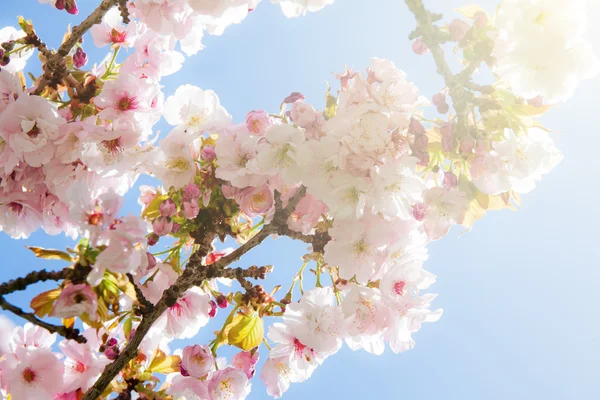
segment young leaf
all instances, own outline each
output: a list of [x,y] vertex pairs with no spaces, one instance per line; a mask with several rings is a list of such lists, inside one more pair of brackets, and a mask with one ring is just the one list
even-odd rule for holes
[[248,351],[260,344],[264,335],[264,324],[262,319],[257,314],[249,315],[238,314],[234,318],[230,325],[230,327],[227,340],[229,344],[237,347],[243,350]]
[[25,246],[34,253],[36,257],[45,259],[62,260],[66,261],[71,262],[73,261],[72,256],[67,253],[59,250],[39,248],[40,247],[35,247]]
[[30,305],[36,315],[41,318],[47,315],[49,315],[52,310],[55,300],[61,295],[62,290],[59,288],[44,292],[43,292],[36,296],[31,300]]

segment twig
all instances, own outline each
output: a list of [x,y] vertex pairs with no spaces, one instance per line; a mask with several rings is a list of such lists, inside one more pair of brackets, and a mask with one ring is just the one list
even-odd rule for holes
[[36,89],[32,94],[35,95],[40,95],[48,85],[55,86],[64,78],[68,75],[68,71],[66,67],[64,59],[83,36],[92,26],[101,22],[105,14],[116,4],[118,0],[103,0],[101,3],[87,18],[74,28],[69,36],[62,44],[56,53],[45,54],[46,58],[46,62],[44,66],[44,72]]
[[142,312],[142,314],[146,314],[150,312],[154,306],[151,302],[147,300],[139,287],[140,286],[137,286],[131,273],[128,273],[127,276],[130,282],[133,286],[136,294],[137,299],[141,306]]
[[68,327],[50,324],[38,318],[32,313],[28,313],[17,307],[9,303],[0,295],[0,307],[17,315],[32,323],[48,330],[53,333],[57,333],[67,339],[72,339],[79,343],[86,343],[87,341],[84,337],[79,334],[79,330],[75,328],[66,328]]

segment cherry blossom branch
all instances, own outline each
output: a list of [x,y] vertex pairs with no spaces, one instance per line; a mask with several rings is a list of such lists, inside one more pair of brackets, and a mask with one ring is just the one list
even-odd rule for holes
[[101,3],[87,18],[74,28],[69,36],[61,45],[56,53],[45,54],[47,59],[44,68],[44,73],[37,87],[33,93],[35,95],[40,95],[48,85],[52,85],[56,86],[60,81],[68,75],[64,57],[66,57],[72,49],[92,26],[101,22],[103,17],[112,7],[116,5],[118,0],[103,0]]
[[420,35],[423,41],[428,47],[434,59],[438,72],[443,78],[447,87],[459,120],[459,125],[464,126],[464,119],[468,111],[468,100],[471,96],[465,85],[480,64],[476,62],[471,63],[463,70],[455,76],[446,61],[444,52],[441,46],[441,36],[440,29],[434,24],[441,16],[436,15],[427,10],[424,5],[422,0],[404,0],[410,10],[415,16],[417,23],[416,33]]
[[[203,281],[230,275],[225,268],[232,263],[238,260],[246,253],[264,241],[268,236],[277,232],[280,225],[287,224],[287,220],[300,200],[304,197],[306,190],[303,186],[289,201],[286,209],[282,208],[280,194],[276,192],[275,197],[276,210],[272,222],[265,227],[245,243],[231,253],[223,257],[214,263],[207,266],[202,265],[202,260],[212,249],[212,242],[217,236],[219,232],[208,232],[200,243],[195,243],[200,247],[191,257],[183,273],[171,287],[164,291],[160,299],[149,314],[143,316],[142,320],[136,329],[135,333],[119,356],[110,364],[106,366],[103,372],[92,387],[85,394],[82,400],[94,400],[103,393],[105,389],[130,360],[134,358],[142,341],[158,318],[192,287],[201,285]],[[235,274],[239,274],[237,270],[231,270]]]
[[67,279],[77,283],[82,282],[90,271],[91,267],[82,265],[77,263],[74,267],[69,266],[59,271],[48,271],[44,270],[31,272],[25,276],[0,284],[0,296],[2,296],[17,291],[25,290],[29,285],[50,280],[55,280],[55,281]]
[[32,313],[28,313],[6,301],[3,296],[0,296],[0,307],[17,315],[28,321],[45,329],[53,333],[57,333],[67,339],[72,339],[79,343],[86,343],[87,341],[84,337],[79,334],[79,330],[75,328],[70,328],[60,325],[54,325],[46,322],[38,318]]

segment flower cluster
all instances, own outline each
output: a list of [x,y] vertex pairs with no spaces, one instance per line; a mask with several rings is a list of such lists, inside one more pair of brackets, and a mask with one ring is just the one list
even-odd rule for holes
[[[67,269],[39,279],[60,281],[56,288],[33,297],[29,321],[49,316],[63,319],[61,327],[41,323],[53,333],[33,325],[0,331],[5,343],[0,360],[2,396],[66,400],[133,396],[146,399],[244,399],[249,395],[252,377],[258,375],[271,395],[279,399],[292,383],[304,382],[327,359],[343,346],[379,355],[388,347],[396,353],[411,349],[422,323],[438,321],[443,311],[430,308],[436,295],[426,292],[437,278],[423,268],[429,242],[444,238],[456,224],[468,229],[489,210],[511,208],[563,159],[547,131],[535,119],[549,108],[543,104],[566,99],[581,80],[598,73],[598,62],[582,35],[582,1],[563,13],[553,2],[505,0],[494,19],[475,6],[460,10],[471,23],[456,18],[446,26],[422,27],[433,18],[416,6],[415,11],[420,27],[412,35],[415,54],[431,53],[442,66],[440,43],[455,42],[465,59],[466,70],[446,78],[446,86],[431,99],[439,117],[429,120],[430,103],[392,62],[374,57],[365,73],[348,69],[335,75],[340,89],[328,87],[322,111],[297,91],[284,98],[277,113],[253,109],[237,124],[214,92],[186,83],[165,99],[160,79],[179,71],[186,57],[201,51],[203,34],[219,35],[253,11],[261,0],[138,0],[116,4],[90,29],[94,45],[111,48],[104,60],[85,71],[88,59],[82,40],[66,41],[58,52],[48,50],[27,20],[20,19],[21,32],[11,27],[0,30],[0,229],[14,238],[25,238],[40,227],[48,234],[64,233],[80,241],[66,252],[31,247],[37,257],[69,261]],[[281,284],[269,291],[250,280],[264,279],[273,266],[231,267],[243,254],[273,234],[307,242],[309,247],[287,293],[278,296]],[[171,351],[172,340],[194,338],[220,310],[232,309],[212,341]],[[140,216],[120,216],[123,197],[142,173],[159,179],[161,187],[140,186]],[[289,18],[320,10],[334,0],[272,0]],[[21,71],[36,47],[47,71],[28,89]],[[483,87],[470,78],[485,61],[500,79]],[[540,57],[522,37],[537,43],[552,42],[551,54]],[[75,0],[39,0],[76,14]],[[241,349],[230,361],[217,356],[224,344]],[[172,128],[165,136],[155,135],[155,126],[163,117]],[[0,286],[0,299],[20,287],[25,280]],[[230,238],[240,244],[238,248],[217,249],[216,241]],[[263,364],[257,365],[262,342],[269,349]],[[113,361],[125,366],[118,372],[103,368]],[[307,274],[315,277],[315,286],[305,288]],[[53,346],[58,332],[70,339]],[[264,320],[278,317],[266,330]]]

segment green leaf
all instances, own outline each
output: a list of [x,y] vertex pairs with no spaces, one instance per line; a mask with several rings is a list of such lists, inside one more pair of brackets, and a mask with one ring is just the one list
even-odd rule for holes
[[132,328],[132,318],[130,317],[125,320],[123,327],[123,329],[125,336],[126,339],[129,340]]
[[237,314],[230,324],[227,340],[229,344],[237,347],[243,350],[248,351],[260,344],[264,335],[264,324],[262,319],[256,314],[251,315]]
[[49,315],[53,308],[54,303],[63,291],[59,288],[44,292],[43,292],[36,296],[31,300],[30,305],[36,315],[41,318],[47,315]]
[[41,248],[37,247],[33,247],[25,246],[34,253],[37,258],[47,259],[60,260],[71,262],[74,260],[69,253],[58,250]]
[[158,349],[148,368],[148,370],[152,372],[159,373],[167,374],[180,371],[179,365],[182,359],[178,356],[166,356],[166,354]]
[[169,197],[168,195],[164,194],[162,195],[157,195],[150,203],[142,213],[142,217],[149,220],[152,220],[160,216],[160,212],[159,208],[161,203]]
[[327,120],[334,117],[337,111],[338,104],[337,103],[337,97],[330,94],[331,90],[331,87],[328,83],[328,87],[326,93],[326,105],[325,109],[323,113],[324,118]]

